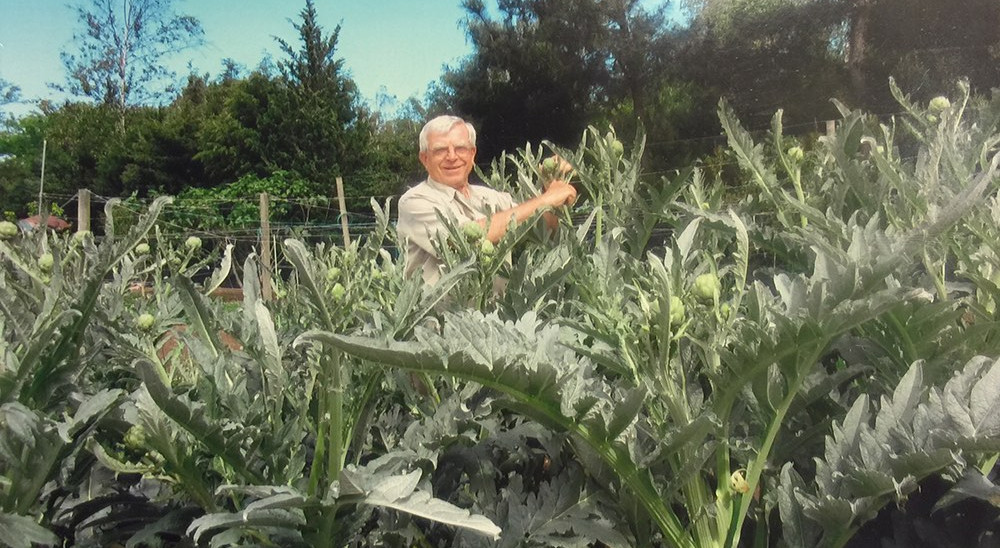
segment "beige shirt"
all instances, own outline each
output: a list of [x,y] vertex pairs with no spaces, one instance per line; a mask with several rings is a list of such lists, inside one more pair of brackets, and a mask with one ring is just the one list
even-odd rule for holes
[[437,233],[447,233],[438,217],[438,211],[444,218],[453,219],[459,227],[467,222],[488,218],[492,213],[512,208],[516,205],[510,194],[479,185],[470,185],[470,198],[466,198],[452,187],[427,179],[405,192],[399,201],[397,231],[405,251],[405,273],[408,277],[419,269],[426,284],[434,284],[440,279],[442,263],[432,245]]

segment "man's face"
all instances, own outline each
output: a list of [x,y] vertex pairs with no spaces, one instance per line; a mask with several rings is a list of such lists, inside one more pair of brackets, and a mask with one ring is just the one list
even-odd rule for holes
[[431,179],[456,189],[461,189],[467,185],[469,176],[474,166],[476,148],[471,144],[467,129],[464,124],[456,124],[446,133],[432,133],[427,136],[428,150],[419,153],[420,160]]

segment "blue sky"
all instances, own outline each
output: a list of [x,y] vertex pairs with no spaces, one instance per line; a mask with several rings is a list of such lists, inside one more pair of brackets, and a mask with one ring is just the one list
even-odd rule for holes
[[[429,84],[437,80],[446,64],[453,65],[472,51],[461,23],[465,15],[460,0],[314,0],[320,23],[328,33],[341,24],[337,56],[342,59],[366,101],[372,108],[378,108],[377,97],[382,93],[401,102],[413,96],[422,98]],[[183,78],[190,62],[196,73],[218,75],[224,58],[231,58],[251,70],[268,54],[276,58],[283,56],[274,37],[280,37],[296,47],[299,42],[292,23],[298,21],[306,0],[174,0],[175,11],[196,17],[204,27],[206,44],[198,49],[183,51],[167,64]],[[61,100],[66,97],[50,89],[49,83],[65,83],[65,72],[59,52],[71,48],[72,35],[82,29],[71,5],[82,1],[89,7],[91,0],[1,0],[0,16],[0,77],[20,87],[24,98]],[[20,115],[33,109],[28,105],[8,105],[0,110]],[[645,0],[647,6],[663,4],[663,0]]]
[[[374,107],[377,93],[384,92],[402,101],[411,96],[422,97],[430,83],[437,80],[445,64],[454,64],[471,51],[460,22],[464,16],[459,0],[314,0],[320,23],[328,33],[341,24],[337,56],[342,58],[365,99]],[[282,57],[275,35],[297,47],[298,41],[292,22],[297,23],[305,1],[271,0],[175,0],[175,11],[199,18],[205,32],[206,46],[180,53],[170,64],[179,75],[186,74],[188,61],[200,73],[218,74],[221,70],[221,60],[228,57],[251,69],[267,55]],[[63,83],[66,77],[59,53],[70,47],[73,34],[81,29],[69,0],[3,0],[0,12],[0,77],[20,87],[25,98],[63,98],[48,88],[48,83]]]

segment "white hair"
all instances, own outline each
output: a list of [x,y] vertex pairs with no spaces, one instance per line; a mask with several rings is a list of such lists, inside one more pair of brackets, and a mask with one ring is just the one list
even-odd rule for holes
[[476,131],[472,124],[459,117],[450,115],[441,115],[432,119],[425,124],[419,134],[418,140],[420,153],[428,151],[428,136],[431,134],[444,134],[451,130],[455,125],[464,124],[467,130],[471,146],[476,147]]

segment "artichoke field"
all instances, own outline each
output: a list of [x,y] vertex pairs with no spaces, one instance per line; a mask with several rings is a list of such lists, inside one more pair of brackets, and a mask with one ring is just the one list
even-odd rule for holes
[[[918,106],[896,89],[904,113],[886,121],[844,107],[834,134],[796,138],[784,134],[779,111],[767,132],[748,132],[723,102],[718,111],[728,141],[725,165],[698,165],[665,175],[642,172],[643,136],[624,146],[616,134],[591,128],[572,151],[546,143],[503,157],[480,174],[489,184],[523,198],[540,193],[546,178],[543,156],[554,151],[571,164],[581,197],[554,234],[535,221],[516,226],[494,247],[457,225],[436,242],[447,271],[433,288],[405,278],[388,204],[373,203],[377,229],[348,248],[286,240],[281,247],[287,268],[275,281],[275,300],[263,300],[257,257],[210,256],[199,241],[166,238],[155,221],[170,199],[159,199],[125,236],[61,238],[44,232],[0,236],[0,544],[103,546],[640,546],[845,546],[882,513],[895,510],[930,480],[951,486],[934,508],[946,514],[958,501],[997,500],[991,474],[1000,451],[1000,201],[1000,101],[972,97],[961,83],[953,96]],[[236,306],[205,297],[238,271],[244,300]]]

